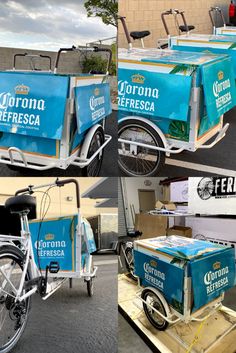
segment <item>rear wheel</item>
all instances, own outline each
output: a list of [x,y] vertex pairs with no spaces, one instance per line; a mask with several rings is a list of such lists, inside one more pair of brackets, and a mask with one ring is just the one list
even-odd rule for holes
[[146,315],[150,323],[156,328],[161,331],[164,331],[168,326],[168,322],[159,315],[158,314],[153,308],[159,311],[163,316],[167,316],[167,313],[163,304],[160,298],[150,289],[144,289],[141,295],[141,298],[146,302],[144,303],[143,301],[143,308]]
[[[103,159],[104,149],[102,149],[89,165],[86,167],[82,168],[82,175],[85,176],[98,176],[100,172]],[[99,127],[95,132],[91,141],[88,151],[87,158],[90,158],[103,144],[105,140],[105,136],[104,131],[102,127]]]
[[[23,301],[19,302],[15,300],[16,296],[14,288],[19,288],[19,286],[22,274],[22,258],[13,250],[9,247],[3,247],[0,251],[0,352],[3,353],[9,352],[16,344],[23,332],[27,322],[30,305],[30,296]],[[10,280],[6,281],[6,276]],[[27,275],[26,281],[29,277]]]
[[[123,142],[119,142],[118,145],[119,156],[118,160],[119,166],[123,172],[127,175],[134,176],[153,176],[157,175],[158,171],[163,167],[165,160],[165,153],[160,151],[145,147],[131,145]],[[118,129],[118,138],[126,140],[132,142],[132,141],[137,142],[141,144],[150,145],[150,147],[159,147],[163,148],[164,146],[162,141],[156,130],[146,123],[141,121],[130,119],[131,120],[126,120],[120,123]]]
[[93,278],[89,278],[91,279],[88,281],[86,281],[87,285],[87,292],[89,297],[92,297],[94,293],[94,285]]

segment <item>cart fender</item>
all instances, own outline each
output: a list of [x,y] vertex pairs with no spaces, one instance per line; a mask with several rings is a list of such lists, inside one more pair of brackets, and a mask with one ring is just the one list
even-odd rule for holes
[[90,129],[86,135],[83,143],[81,148],[80,157],[86,159],[88,154],[89,147],[91,143],[93,137],[95,133],[98,128],[102,128],[104,132],[102,125],[96,124]]
[[1,251],[3,248],[7,253],[7,249],[8,250],[10,249],[14,254],[18,256],[23,260],[24,258],[24,254],[17,246],[6,241],[2,242],[0,242],[0,247]]
[[167,318],[171,317],[171,313],[170,308],[166,300],[160,291],[155,288],[151,287],[145,287],[142,292],[142,294],[145,290],[149,290],[153,292],[160,299],[165,309],[167,314]]
[[129,120],[134,120],[141,121],[145,123],[154,129],[160,137],[162,141],[165,148],[168,148],[168,144],[165,136],[159,127],[157,126],[152,122],[146,118],[138,116],[130,116],[123,118],[120,120],[119,120],[118,124],[124,121]]

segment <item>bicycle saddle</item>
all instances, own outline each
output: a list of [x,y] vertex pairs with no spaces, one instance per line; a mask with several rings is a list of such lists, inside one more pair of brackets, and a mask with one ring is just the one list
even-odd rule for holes
[[180,25],[179,28],[181,32],[187,32],[195,29],[195,26],[191,25],[189,25],[187,26],[188,30],[185,29],[187,28],[183,25]]
[[135,40],[137,39],[141,39],[146,37],[150,35],[150,31],[132,31],[134,32],[130,32],[130,36]]
[[12,213],[20,213],[26,211],[31,211],[35,209],[36,205],[36,199],[33,197],[29,195],[21,195],[13,197],[12,197],[6,200],[5,204],[5,208]]

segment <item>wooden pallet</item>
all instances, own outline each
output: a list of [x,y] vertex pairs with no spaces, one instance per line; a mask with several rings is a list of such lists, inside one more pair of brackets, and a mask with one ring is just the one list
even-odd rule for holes
[[[188,324],[182,323],[171,325],[164,332],[156,330],[148,321],[142,309],[142,302],[135,296],[139,289],[136,283],[125,275],[119,275],[118,284],[118,303],[120,312],[131,324],[153,351],[164,353],[184,353],[188,352],[195,353],[236,353],[236,313],[228,308],[224,307],[218,311],[205,321],[198,335],[197,341],[192,347],[190,351],[188,351],[198,331],[200,322],[192,322]],[[221,340],[217,340],[233,327],[235,325],[233,329],[229,332]]]

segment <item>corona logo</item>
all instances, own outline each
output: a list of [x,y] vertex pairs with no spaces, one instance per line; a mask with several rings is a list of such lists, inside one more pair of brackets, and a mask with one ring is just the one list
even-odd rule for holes
[[101,95],[100,94],[100,92],[99,88],[96,88],[94,91],[94,95],[97,96]]
[[219,71],[218,74],[218,80],[223,80],[224,79],[224,75],[223,71]]
[[150,263],[151,266],[155,268],[157,267],[157,262],[155,260],[151,260]]
[[18,84],[15,88],[15,92],[16,94],[27,95],[29,94],[30,88],[27,86],[23,84],[19,85]]
[[133,83],[142,84],[144,84],[145,78],[145,77],[139,74],[136,74],[131,77]]
[[213,264],[213,269],[216,270],[220,269],[221,267],[221,263],[219,262],[217,262]]
[[45,235],[45,240],[53,240],[55,238],[54,234],[49,234],[51,233]]

